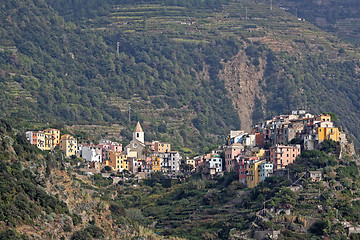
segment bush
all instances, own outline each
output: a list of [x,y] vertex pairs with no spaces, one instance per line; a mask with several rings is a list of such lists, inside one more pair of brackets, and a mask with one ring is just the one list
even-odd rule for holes
[[103,230],[100,228],[96,226],[89,226],[84,229],[76,232],[75,232],[71,238],[71,240],[91,240],[94,238],[104,238],[105,235]]
[[6,239],[13,240],[25,240],[29,239],[26,234],[21,235],[13,229],[10,228],[3,231],[0,231],[0,239],[3,240],[8,240]]
[[112,203],[109,208],[112,214],[114,214],[116,216],[126,216],[126,213],[124,208],[118,204],[114,203]]
[[110,176],[109,178],[105,178],[100,174],[96,174],[93,176],[94,184],[98,187],[105,187],[111,185],[113,182],[113,180]]
[[316,235],[320,236],[328,234],[331,227],[331,224],[329,220],[320,220],[318,221],[317,221],[310,226],[309,231],[310,232]]
[[77,225],[82,223],[82,219],[78,214],[74,213],[71,215],[71,216],[73,223],[74,226],[78,226]]

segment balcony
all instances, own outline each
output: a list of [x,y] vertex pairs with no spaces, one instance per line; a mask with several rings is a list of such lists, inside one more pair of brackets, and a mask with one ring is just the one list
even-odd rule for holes
[[254,176],[254,174],[251,170],[250,172],[246,172],[246,175],[249,176]]

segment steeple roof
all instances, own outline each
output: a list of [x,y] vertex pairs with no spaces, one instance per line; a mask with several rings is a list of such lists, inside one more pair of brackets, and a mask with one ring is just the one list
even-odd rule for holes
[[135,127],[134,132],[143,132],[143,130],[139,122],[137,122],[136,129]]

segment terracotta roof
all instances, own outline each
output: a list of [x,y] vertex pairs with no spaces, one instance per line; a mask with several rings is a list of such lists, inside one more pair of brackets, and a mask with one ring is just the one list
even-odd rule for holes
[[74,140],[76,139],[72,136],[68,134],[65,134],[61,136],[61,139]]
[[134,132],[143,132],[143,130],[139,122],[137,122],[136,129],[135,127]]

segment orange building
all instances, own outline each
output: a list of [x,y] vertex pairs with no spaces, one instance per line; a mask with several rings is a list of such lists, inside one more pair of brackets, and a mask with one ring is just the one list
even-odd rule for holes
[[171,150],[171,144],[167,143],[162,143],[158,141],[153,141],[152,143],[152,147],[155,152],[170,152]]
[[338,128],[334,127],[318,127],[316,130],[316,134],[318,135],[318,139],[320,142],[326,140],[332,140],[337,142],[340,140],[341,134]]
[[106,161],[106,165],[110,166],[116,171],[120,171],[121,173],[124,169],[125,170],[129,171],[129,163],[126,155],[122,153],[110,150],[108,151],[109,161]]
[[160,172],[161,168],[161,162],[160,157],[156,156],[152,156],[151,159],[152,167],[152,171],[155,172]]

